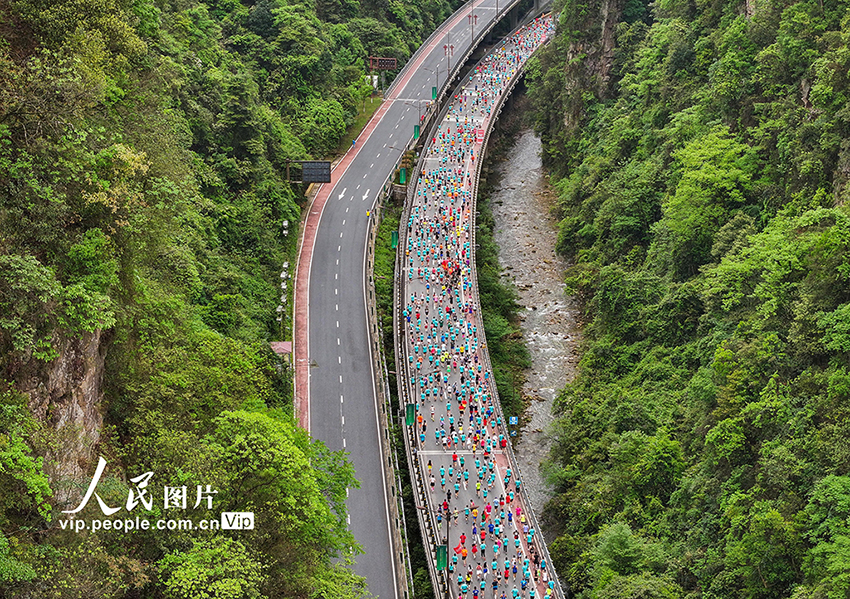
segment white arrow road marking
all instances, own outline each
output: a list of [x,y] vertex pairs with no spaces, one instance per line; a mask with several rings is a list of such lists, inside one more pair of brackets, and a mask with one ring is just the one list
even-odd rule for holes
[[340,199],[340,200],[344,197],[345,193],[347,190],[347,188],[344,188],[342,192],[339,194],[338,199]]

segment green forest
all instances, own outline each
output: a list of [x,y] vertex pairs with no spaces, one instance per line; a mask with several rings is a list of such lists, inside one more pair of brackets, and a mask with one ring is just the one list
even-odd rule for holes
[[[294,426],[290,372],[268,343],[288,336],[289,320],[277,321],[276,305],[292,292],[281,285],[286,263],[294,265],[304,188],[285,181],[286,160],[330,158],[372,90],[365,81],[367,55],[392,56],[402,65],[424,38],[460,4],[455,0],[174,0],[0,0],[0,598],[62,599],[133,598],[353,598],[365,595],[365,583],[346,567],[358,549],[345,524],[345,488],[357,484],[350,464]],[[196,484],[217,490],[211,510],[205,502],[193,511],[165,506],[160,497],[150,510],[138,505],[133,514],[151,518],[216,518],[221,511],[254,511],[257,523],[252,531],[71,532],[59,526],[68,493],[82,495],[100,455],[109,465],[96,490],[107,506],[120,506],[137,489],[138,476],[152,471],[150,489],[188,486],[190,509]],[[86,477],[74,483],[49,473],[63,470],[63,450],[88,441],[60,422],[68,401],[60,386],[98,380],[82,397],[102,422],[86,463],[76,464]],[[32,395],[49,386],[52,396],[44,411],[34,411]],[[93,497],[78,518],[98,518],[101,511]]]
[[535,59],[530,74],[535,123],[558,192],[559,250],[571,260],[567,287],[583,301],[586,322],[579,376],[559,395],[552,432],[554,446],[545,470],[555,489],[545,517],[556,538],[550,549],[559,573],[574,596],[587,599],[671,598],[834,599],[850,597],[850,215],[850,4],[841,0],[557,0],[560,17],[557,39]]

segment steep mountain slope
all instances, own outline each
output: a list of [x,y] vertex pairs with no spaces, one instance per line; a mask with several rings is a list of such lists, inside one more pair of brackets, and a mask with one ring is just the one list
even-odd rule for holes
[[532,86],[538,127],[560,194],[560,250],[574,261],[567,280],[584,301],[589,322],[579,378],[560,397],[549,473],[559,492],[547,510],[558,537],[552,548],[559,571],[579,597],[703,597],[794,598],[844,597],[850,590],[848,509],[850,494],[847,412],[850,401],[850,222],[847,210],[850,125],[850,15],[846,2],[760,0],[748,2],[565,0],[558,38],[537,63]]

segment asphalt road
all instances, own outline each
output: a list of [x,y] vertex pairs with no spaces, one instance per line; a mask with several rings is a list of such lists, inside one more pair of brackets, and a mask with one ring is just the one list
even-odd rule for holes
[[[365,552],[356,557],[355,571],[366,577],[371,594],[384,599],[396,597],[397,587],[393,566],[388,507],[381,454],[378,412],[370,354],[365,293],[365,253],[369,222],[367,211],[371,211],[381,188],[413,134],[413,128],[431,100],[431,86],[443,86],[449,65],[454,66],[470,46],[473,26],[479,32],[495,15],[496,0],[479,0],[471,13],[469,6],[442,25],[447,33],[436,40],[398,76],[402,83],[396,86],[385,101],[387,109],[366,139],[358,139],[354,157],[343,174],[335,173],[329,198],[324,206],[316,235],[309,275],[308,350],[309,427],[313,437],[321,440],[331,449],[348,451],[361,487],[350,491],[348,503],[351,530]],[[471,26],[468,14],[478,15],[477,24]]]
[[467,78],[426,150],[408,225],[404,271],[405,377],[417,406],[416,441],[417,461],[427,485],[427,510],[442,541],[449,546],[450,596],[538,599],[547,594],[549,575],[534,528],[526,519],[527,509],[519,492],[521,483],[505,449],[510,435],[494,404],[494,382],[489,367],[474,282],[472,177],[482,148],[481,130],[490,124],[492,106],[530,54],[541,45],[550,31],[551,18],[541,18],[490,52],[482,64]]

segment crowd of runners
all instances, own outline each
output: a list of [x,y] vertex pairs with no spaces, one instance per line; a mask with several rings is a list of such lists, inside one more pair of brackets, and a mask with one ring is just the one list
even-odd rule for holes
[[520,490],[522,483],[512,468],[506,451],[509,431],[495,404],[495,384],[484,357],[487,348],[480,338],[483,328],[475,296],[472,224],[474,172],[487,124],[497,100],[523,63],[553,33],[553,19],[542,16],[508,38],[468,75],[422,157],[424,161],[416,186],[407,227],[403,264],[404,306],[401,313],[405,332],[406,372],[409,395],[417,413],[411,433],[429,497],[428,512],[440,535],[448,540],[448,576],[452,596],[468,599],[489,597],[538,599],[555,595],[551,568],[539,550],[541,541],[525,510]]

